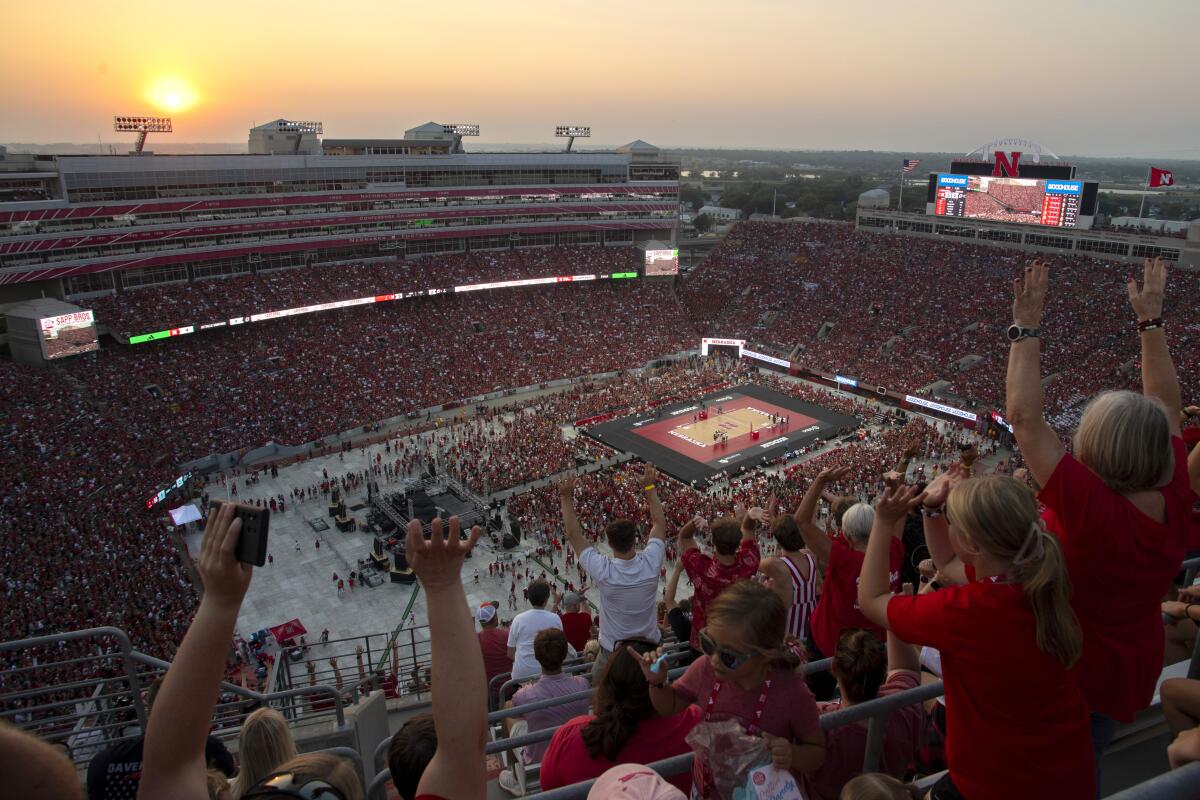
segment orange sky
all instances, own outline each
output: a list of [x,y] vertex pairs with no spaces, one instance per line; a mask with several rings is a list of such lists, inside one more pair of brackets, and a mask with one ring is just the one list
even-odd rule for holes
[[5,44],[0,56],[0,142],[113,142],[111,115],[156,112],[145,96],[152,81],[168,74],[192,83],[200,100],[190,111],[174,113],[176,142],[244,142],[249,125],[280,117],[323,120],[328,137],[395,136],[423,121],[475,122],[484,126],[480,143],[547,142],[556,123],[592,125],[596,144],[617,144],[639,137],[660,145],[965,151],[998,136],[1029,137],[1062,154],[1170,155],[1200,159],[1200,102],[1195,35],[1200,28],[1200,3],[1195,0],[1006,2],[813,2],[789,0],[612,0],[587,4],[573,0],[460,0],[450,3],[360,0],[275,2],[95,0],[45,0],[4,9]]

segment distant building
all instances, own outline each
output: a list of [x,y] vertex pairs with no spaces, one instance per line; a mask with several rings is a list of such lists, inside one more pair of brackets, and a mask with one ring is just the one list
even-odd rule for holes
[[729,208],[711,205],[705,205],[699,210],[698,214],[705,214],[717,220],[734,221],[738,220],[742,218],[742,211],[739,209]]
[[866,191],[859,195],[858,202],[858,207],[863,208],[890,208],[890,193],[886,190],[877,188]]

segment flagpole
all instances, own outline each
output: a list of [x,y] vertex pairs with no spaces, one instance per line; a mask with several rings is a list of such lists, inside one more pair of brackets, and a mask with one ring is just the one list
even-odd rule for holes
[[1146,179],[1142,195],[1138,218],[1141,220],[1143,215],[1145,201],[1150,178],[1150,173],[1148,168]]
[[904,187],[903,178],[903,165],[902,170],[899,177],[900,184],[898,206],[897,211],[902,213],[903,209],[902,203],[903,193],[903,185]]

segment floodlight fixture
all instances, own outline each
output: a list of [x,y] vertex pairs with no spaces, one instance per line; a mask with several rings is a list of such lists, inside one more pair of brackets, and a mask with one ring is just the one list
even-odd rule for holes
[[142,153],[148,132],[169,133],[173,131],[171,118],[144,116],[114,116],[114,132],[134,132],[138,133],[135,152]]
[[591,137],[591,130],[590,126],[558,125],[555,130],[555,136],[561,138],[568,138],[568,142],[566,146],[565,152],[571,152],[575,138],[587,138]]
[[285,121],[280,123],[276,130],[283,132],[291,132],[323,134],[323,123],[319,121]]
[[449,135],[453,137],[453,142],[452,153],[462,153],[462,137],[467,136],[480,136],[480,126],[477,124],[442,124],[444,134]]

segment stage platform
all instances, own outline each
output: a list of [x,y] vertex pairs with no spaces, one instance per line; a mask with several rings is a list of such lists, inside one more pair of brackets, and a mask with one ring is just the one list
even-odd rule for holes
[[[721,471],[734,472],[768,462],[787,452],[800,449],[818,438],[829,442],[841,430],[858,428],[859,420],[759,386],[747,385],[708,394],[694,400],[665,405],[643,414],[621,418],[584,429],[582,433],[602,443],[650,461],[661,471],[681,481],[703,485]],[[723,443],[713,438],[717,431],[727,436]],[[772,422],[771,416],[788,418],[786,423]]]

